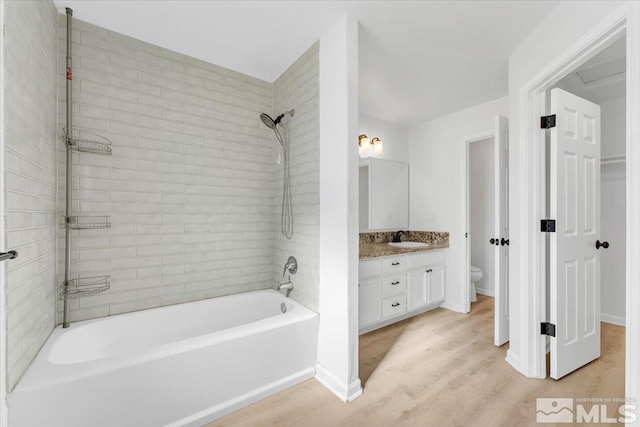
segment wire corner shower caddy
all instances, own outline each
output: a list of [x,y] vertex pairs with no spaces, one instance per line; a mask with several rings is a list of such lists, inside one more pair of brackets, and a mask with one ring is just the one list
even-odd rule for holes
[[73,151],[104,155],[112,155],[111,143],[107,138],[82,130],[72,127],[72,120],[72,22],[73,10],[66,7],[67,23],[66,83],[66,125],[63,129],[63,138],[66,150],[66,186],[65,190],[66,200],[65,214],[62,218],[60,227],[65,230],[65,260],[64,281],[59,292],[59,297],[63,302],[63,328],[67,328],[69,324],[69,300],[96,295],[106,291],[110,289],[110,276],[82,277],[71,278],[71,239],[73,230],[105,229],[111,226],[109,215],[91,216],[74,215],[72,204],[72,172],[73,168],[72,159]]

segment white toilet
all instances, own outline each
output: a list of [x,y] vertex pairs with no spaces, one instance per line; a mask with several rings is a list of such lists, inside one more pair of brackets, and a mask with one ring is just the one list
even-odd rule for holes
[[470,268],[470,302],[476,302],[477,300],[475,283],[481,279],[483,275],[482,270],[478,267],[472,265]]

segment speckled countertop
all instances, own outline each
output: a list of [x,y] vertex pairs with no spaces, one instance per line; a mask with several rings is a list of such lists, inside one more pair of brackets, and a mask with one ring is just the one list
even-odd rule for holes
[[400,240],[404,241],[421,242],[430,244],[426,247],[412,248],[400,248],[391,246],[387,243],[392,241],[395,232],[382,232],[360,233],[359,259],[363,259],[409,253],[419,252],[440,249],[445,249],[449,247],[449,233],[443,232],[413,231],[406,231]]

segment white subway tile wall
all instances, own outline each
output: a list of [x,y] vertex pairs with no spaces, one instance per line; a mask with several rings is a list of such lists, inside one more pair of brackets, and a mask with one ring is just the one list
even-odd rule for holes
[[292,277],[296,286],[291,294],[292,298],[314,310],[318,311],[319,279],[319,42],[315,44],[282,74],[273,84],[274,113],[279,114],[284,111],[295,109],[295,116],[288,121],[291,139],[290,164],[294,233],[292,239],[288,240],[280,232],[280,220],[282,189],[282,166],[278,167],[274,175],[276,190],[274,198],[276,207],[274,223],[276,223],[274,269],[274,279],[282,281],[283,266],[290,255],[295,256],[298,261],[298,273]]
[[13,388],[50,334],[55,324],[56,204],[56,33],[57,13],[52,2],[6,1],[5,6],[4,84],[5,100],[4,161],[6,185],[5,191],[6,247],[19,251],[19,258],[6,262],[6,285],[7,307],[8,350],[7,361],[9,390]]
[[[80,215],[110,215],[111,229],[74,231],[72,242],[72,272],[81,277],[111,275],[111,290],[103,294],[71,301],[71,322],[247,291],[273,287],[275,190],[273,180],[275,164],[272,158],[272,132],[261,123],[259,113],[273,111],[273,84],[164,49],[74,19],[73,44],[73,103],[74,127],[109,138],[112,142],[113,156],[76,152],[73,161],[73,208]],[[60,14],[58,33],[58,133],[65,122],[65,74],[66,18]],[[64,213],[65,158],[64,147],[61,141],[58,145],[58,215]],[[64,244],[63,230],[58,230],[58,283],[62,281]],[[59,301],[57,322],[61,323],[62,305]]]

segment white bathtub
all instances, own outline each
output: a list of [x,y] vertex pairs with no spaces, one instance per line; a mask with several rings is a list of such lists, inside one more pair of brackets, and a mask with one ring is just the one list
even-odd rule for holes
[[[229,296],[75,323],[68,329],[56,328],[9,398],[9,426],[14,427],[49,426],[53,427],[92,426],[199,426],[290,386],[313,377],[315,373],[318,325],[318,314],[275,291],[267,290]],[[284,314],[281,309],[282,303],[287,310]]]

